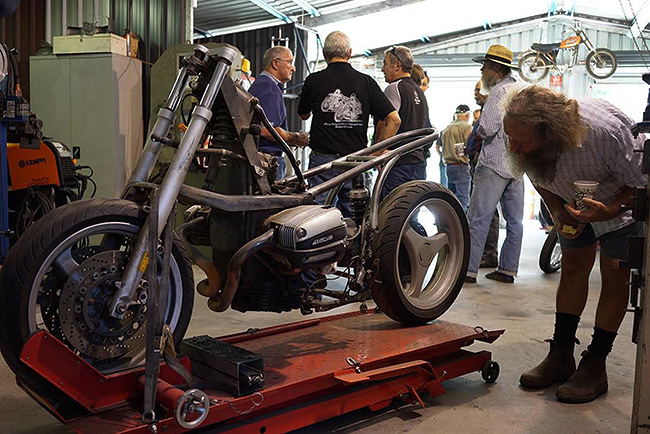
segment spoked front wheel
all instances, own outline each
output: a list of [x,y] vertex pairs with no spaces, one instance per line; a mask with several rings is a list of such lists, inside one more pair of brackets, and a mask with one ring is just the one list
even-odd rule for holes
[[617,68],[617,59],[615,55],[611,50],[603,48],[598,48],[587,55],[585,63],[586,70],[594,79],[606,79],[613,75]]
[[423,181],[411,181],[393,190],[381,203],[378,218],[378,232],[371,241],[374,264],[375,280],[371,288],[373,299],[381,310],[394,320],[407,324],[423,324],[440,316],[448,310],[459,294],[468,267],[470,246],[468,223],[462,207],[451,191],[436,183]]
[[548,75],[550,66],[543,57],[536,53],[528,53],[521,58],[518,63],[519,75],[525,82],[536,83],[544,79]]
[[[107,314],[110,301],[118,286],[131,251],[146,216],[141,207],[128,200],[93,199],[77,202],[56,209],[30,227],[11,250],[0,273],[1,292],[0,297],[0,347],[7,363],[17,375],[39,393],[49,385],[20,363],[20,354],[25,341],[38,330],[46,330],[101,372],[108,373],[137,366],[144,361],[147,287],[145,279],[138,289],[138,301],[131,305],[122,319],[114,318]],[[176,343],[180,340],[188,327],[193,305],[193,277],[191,264],[181,243],[175,239],[171,251],[170,270],[166,293],[160,295],[163,308],[163,322],[171,326]]]

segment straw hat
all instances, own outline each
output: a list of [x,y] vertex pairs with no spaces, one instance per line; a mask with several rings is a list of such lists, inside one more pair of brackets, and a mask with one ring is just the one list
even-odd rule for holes
[[519,69],[512,63],[513,57],[513,52],[504,46],[502,45],[496,44],[490,46],[485,56],[472,58],[473,61],[479,63],[483,63],[487,60],[507,66],[513,69]]

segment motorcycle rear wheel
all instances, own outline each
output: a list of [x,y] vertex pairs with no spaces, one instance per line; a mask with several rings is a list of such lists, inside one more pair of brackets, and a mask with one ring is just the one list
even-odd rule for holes
[[394,320],[411,325],[424,324],[437,318],[447,311],[457,297],[463,285],[469,261],[470,242],[467,218],[462,207],[451,191],[436,183],[424,181],[411,181],[393,190],[381,203],[378,218],[378,233],[371,239],[375,277],[371,290],[373,298],[381,311]]
[[535,83],[543,80],[548,75],[550,67],[545,59],[536,53],[529,53],[520,58],[518,64],[519,76],[526,82]]
[[595,79],[604,79],[608,78],[614,74],[617,68],[617,59],[615,55],[611,50],[604,48],[597,48],[588,54],[585,61],[586,72]]
[[539,267],[543,272],[548,274],[557,272],[561,267],[562,251],[559,243],[557,231],[554,227],[547,236],[540,253],[539,260]]
[[[61,399],[56,389],[20,361],[20,354],[24,344],[33,333],[45,329],[101,372],[110,373],[140,365],[144,360],[144,337],[146,304],[130,306],[122,323],[106,316],[106,302],[114,290],[112,281],[119,280],[128,255],[146,216],[141,207],[130,201],[111,199],[91,199],[73,203],[56,209],[30,227],[11,250],[0,273],[0,348],[7,363],[18,377],[33,390],[56,401]],[[193,275],[191,265],[183,246],[176,238],[171,249],[170,276],[163,321],[171,326],[175,342],[180,342],[189,324],[193,305]],[[86,332],[83,338],[74,335],[81,329]]]

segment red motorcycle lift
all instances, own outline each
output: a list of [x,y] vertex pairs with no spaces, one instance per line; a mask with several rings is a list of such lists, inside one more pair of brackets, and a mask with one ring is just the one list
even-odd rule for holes
[[[220,432],[287,432],[365,407],[376,410],[386,407],[394,397],[409,398],[424,405],[418,393],[425,390],[434,396],[445,393],[443,381],[480,370],[486,382],[495,382],[499,372],[498,364],[492,361],[489,351],[472,352],[462,349],[477,340],[492,344],[505,330],[491,331],[439,321],[424,326],[408,327],[401,325],[374,311],[336,315],[226,336],[219,339],[263,357],[266,387],[260,392],[237,398],[220,391],[205,389],[206,397],[199,391],[200,401],[204,403],[202,428],[209,427]],[[158,432],[173,433],[187,431],[176,421],[185,416],[188,394],[171,385],[182,383],[182,378],[162,364],[158,385],[157,402],[167,410],[154,425],[142,423],[141,400],[143,368],[110,375],[101,374],[44,330],[32,336],[24,346],[21,360],[83,407],[88,414],[64,422],[68,428],[80,433],[145,433]],[[22,387],[59,418],[54,408],[17,381]],[[187,368],[191,364],[187,357],[180,360]],[[190,411],[201,410],[192,405]]]

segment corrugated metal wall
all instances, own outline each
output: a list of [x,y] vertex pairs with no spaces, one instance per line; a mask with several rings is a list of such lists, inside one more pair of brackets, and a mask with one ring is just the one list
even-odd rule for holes
[[39,47],[39,41],[45,39],[45,0],[23,0],[15,12],[11,16],[0,19],[0,42],[5,44],[10,48],[16,48],[19,53],[17,58],[20,72],[20,79],[24,95],[29,99],[29,56],[34,54]]
[[[149,68],[146,64],[153,64],[169,45],[185,42],[186,12],[186,0],[24,0],[12,16],[0,19],[0,41],[10,47],[16,47],[19,51],[19,64],[21,80],[27,98],[29,98],[29,57],[35,54],[39,47],[40,41],[45,40],[51,41],[51,37],[65,34],[65,28],[69,26],[78,27],[84,22],[96,22],[100,26],[105,26],[112,22],[115,33],[122,35],[127,28],[140,35],[141,41],[139,58],[145,61],[144,76],[145,101],[148,101]],[[49,24],[46,18],[49,14]],[[148,118],[147,112],[144,119]]]
[[261,72],[262,58],[265,51],[271,47],[273,38],[288,38],[288,47],[293,51],[296,69],[292,79],[287,85],[289,97],[284,99],[287,109],[289,131],[301,130],[302,122],[297,115],[298,97],[302,89],[301,85],[308,73],[300,44],[306,44],[307,32],[296,28],[290,24],[280,26],[264,28],[250,31],[218,36],[196,40],[195,43],[210,42],[227,43],[237,47],[243,56],[250,60],[253,75],[257,76]]

